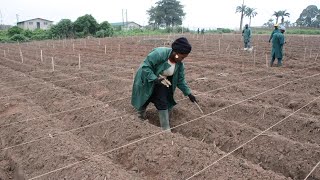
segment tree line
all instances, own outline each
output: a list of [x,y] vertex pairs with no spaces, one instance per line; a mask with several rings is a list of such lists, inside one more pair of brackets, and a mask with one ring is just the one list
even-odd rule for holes
[[48,30],[37,29],[33,31],[27,29],[27,30],[22,29],[18,26],[14,26],[8,29],[7,32],[3,31],[0,31],[0,42],[7,41],[17,41],[40,40],[46,39],[69,38],[81,38],[89,36],[100,37],[109,37],[114,34],[114,30],[107,20],[99,24],[92,15],[87,14],[79,17],[73,22],[69,19],[63,19],[59,21],[56,25],[52,25]]
[[[283,25],[289,27],[289,26],[300,27],[309,27],[320,28],[320,9],[318,9],[316,5],[309,5],[302,11],[299,17],[296,21],[296,22],[292,23],[289,21],[285,21],[285,17],[290,17],[290,13],[285,10],[273,11],[275,12],[271,15],[275,17],[275,21],[271,18],[265,23],[262,25],[266,27],[271,27],[275,24],[279,23]],[[251,21],[258,13],[255,8],[251,8],[247,6],[243,3],[241,6],[237,6],[236,9],[236,13],[241,13],[240,20],[240,30],[242,30],[244,16],[249,17],[249,26],[251,25]],[[279,22],[279,18],[281,18],[281,21]]]

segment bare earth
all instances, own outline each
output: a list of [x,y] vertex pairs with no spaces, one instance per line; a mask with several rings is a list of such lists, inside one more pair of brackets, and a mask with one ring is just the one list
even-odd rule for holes
[[[249,179],[256,180],[299,179],[320,180],[320,167],[313,169],[320,160],[320,56],[320,36],[286,36],[284,67],[266,67],[266,59],[270,59],[271,44],[267,42],[269,35],[255,35],[253,39],[254,52],[244,52],[240,35],[185,35],[193,46],[193,50],[185,62],[187,82],[196,96],[204,114],[177,89],[175,96],[178,103],[170,114],[170,122],[173,133],[162,132],[159,126],[159,121],[156,109],[151,103],[147,112],[148,122],[140,122],[130,103],[133,74],[151,49],[160,46],[170,46],[171,42],[180,35],[92,39],[62,40],[34,42],[19,44],[0,44],[0,179],[92,179],[97,180],[114,179],[118,180],[139,179],[159,180],[170,179]],[[43,56],[41,61],[41,49]]]

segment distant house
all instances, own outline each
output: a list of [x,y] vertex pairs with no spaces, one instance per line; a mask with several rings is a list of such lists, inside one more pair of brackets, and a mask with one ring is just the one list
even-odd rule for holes
[[0,25],[0,30],[6,30],[12,27],[11,25]]
[[122,22],[110,23],[111,26],[115,28],[120,27],[122,28],[120,29],[138,29],[142,28],[142,26],[132,21],[130,22]]
[[50,27],[53,23],[53,21],[48,20],[40,18],[34,18],[36,19],[32,19],[23,21],[17,23],[17,26],[23,29],[35,30],[36,29],[41,29],[45,30],[50,28]]

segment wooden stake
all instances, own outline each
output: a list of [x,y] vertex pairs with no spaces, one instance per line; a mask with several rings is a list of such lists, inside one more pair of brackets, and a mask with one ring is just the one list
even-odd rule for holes
[[41,48],[41,62],[43,62],[43,53]]
[[194,102],[202,114],[204,114],[204,113],[197,102]]
[[219,53],[220,51],[220,45],[221,43],[219,38],[219,40]]
[[118,51],[119,49],[119,55],[121,52],[121,45],[119,43]]
[[6,53],[4,49],[3,51],[4,53],[4,57],[6,57]]
[[226,53],[228,50],[230,45],[229,43],[226,49]]
[[52,71],[54,71],[54,58],[52,56]]
[[22,63],[24,63],[23,56],[21,49],[20,47],[19,49]]
[[255,53],[256,55],[256,50],[254,50],[253,58],[254,64],[254,68],[255,66],[255,55],[256,57]]
[[79,53],[79,63],[78,64],[80,70],[81,68],[81,57]]
[[74,42],[73,44],[73,53],[75,49],[75,47]]
[[304,59],[305,61],[306,55],[307,48],[305,47]]
[[266,67],[268,67],[268,58],[266,53]]
[[317,53],[315,60],[316,63],[318,56],[318,55]]
[[105,47],[105,55],[107,51],[106,50],[106,44]]
[[133,83],[135,78],[135,73],[133,68],[132,67],[133,79]]
[[99,47],[101,45],[100,38],[99,40]]
[[309,56],[311,59],[312,51],[312,47],[310,50],[310,54]]

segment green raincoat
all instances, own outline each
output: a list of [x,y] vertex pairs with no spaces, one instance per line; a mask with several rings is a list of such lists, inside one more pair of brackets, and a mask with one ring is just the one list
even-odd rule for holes
[[251,29],[249,28],[245,28],[243,31],[243,38],[244,42],[250,42],[251,36],[252,32],[251,34]]
[[282,59],[283,55],[283,46],[285,42],[285,39],[283,34],[280,31],[275,33],[274,34],[272,38],[272,48],[271,57],[280,58]]
[[270,42],[274,34],[280,32],[280,30],[278,29],[274,29],[271,34],[270,39],[269,37],[269,42]]
[[[137,110],[141,108],[152,95],[154,86],[154,82],[164,70],[168,69],[171,65],[167,62],[172,50],[171,48],[161,47],[152,50],[140,66],[135,76],[132,92],[132,96],[131,101],[132,104]],[[174,73],[172,79],[172,86],[169,87],[168,108],[171,109],[176,103],[173,97],[176,87],[177,87],[182,91],[185,96],[190,95],[191,91],[187,84],[185,80],[184,68],[184,64],[181,62],[176,63]]]

